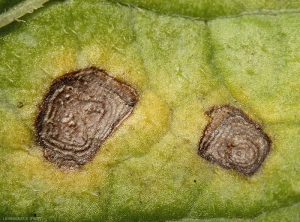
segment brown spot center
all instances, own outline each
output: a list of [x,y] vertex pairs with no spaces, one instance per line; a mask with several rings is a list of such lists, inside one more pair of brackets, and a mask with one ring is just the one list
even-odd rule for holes
[[101,145],[116,128],[119,124],[129,116],[137,102],[138,98],[136,91],[131,87],[112,78],[104,71],[92,67],[66,74],[54,81],[45,97],[36,120],[35,125],[37,136],[37,141],[44,149],[44,155],[46,159],[62,168],[71,169],[76,168],[89,162],[94,156]]
[[225,168],[233,169],[246,175],[253,175],[261,165],[269,152],[271,144],[269,137],[265,134],[260,125],[251,120],[243,111],[234,107],[227,105],[219,108],[213,107],[208,113],[211,119],[204,132],[199,145],[199,152],[200,156]]

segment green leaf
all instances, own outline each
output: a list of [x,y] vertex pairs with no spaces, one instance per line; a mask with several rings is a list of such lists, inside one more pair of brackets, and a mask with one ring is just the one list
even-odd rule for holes
[[158,0],[109,0],[109,1],[113,2],[117,2],[122,5],[142,8],[160,13],[171,15],[175,15],[200,19],[205,20],[211,20],[220,17],[226,17],[230,16],[235,17],[247,14],[270,14],[285,13],[298,12],[300,8],[300,2],[297,0],[280,1],[276,0],[253,0],[249,1],[239,0],[216,0],[212,1],[204,0],[199,1],[191,0],[170,0],[166,1]]
[[1,12],[0,16],[0,28],[9,24],[14,21],[18,21],[19,18],[28,13],[32,13],[35,9],[42,7],[44,3],[48,1],[49,0],[31,0],[23,1],[17,0],[9,1],[1,0],[0,3],[0,14]]
[[[0,191],[0,213],[1,217],[35,217],[47,221],[59,220],[68,221],[268,221],[298,221],[300,217],[300,148],[299,81],[300,39],[298,32],[300,24],[299,1],[185,1],[123,1],[119,3],[108,1],[95,1],[67,0],[48,2],[44,7],[22,17],[23,22],[14,22],[0,29]],[[62,171],[44,159],[41,146],[36,145],[34,123],[39,107],[53,80],[63,74],[91,66],[105,69],[110,75],[136,89],[139,95],[139,101],[133,112],[103,144],[93,160],[81,168],[70,172]],[[231,104],[244,110],[253,119],[260,123],[272,141],[272,150],[257,173],[250,178],[206,161],[197,154],[201,136],[209,120],[205,113],[210,107]]]

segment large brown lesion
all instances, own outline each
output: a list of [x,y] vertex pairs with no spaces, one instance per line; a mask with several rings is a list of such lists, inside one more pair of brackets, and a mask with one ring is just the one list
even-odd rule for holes
[[119,124],[129,116],[138,100],[137,92],[131,87],[109,76],[105,71],[92,67],[69,73],[64,75],[54,81],[44,99],[35,122],[36,134],[36,141],[44,148],[44,157],[51,162],[62,168],[71,169],[84,165],[92,159],[102,144],[116,128]]
[[202,136],[199,147],[199,155],[207,160],[226,168],[235,170],[247,176],[249,176],[255,173],[261,165],[270,151],[271,141],[267,134],[265,133],[260,125],[251,119],[241,110],[230,105],[226,105],[221,107],[214,107],[207,112],[207,115],[212,118],[210,122],[207,126]]

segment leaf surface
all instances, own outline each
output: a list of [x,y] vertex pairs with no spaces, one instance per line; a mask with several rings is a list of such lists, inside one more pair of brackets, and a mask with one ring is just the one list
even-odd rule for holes
[[[181,3],[148,1],[144,9],[108,1],[51,1],[42,8],[21,18],[25,23],[15,22],[0,29],[0,149],[1,169],[0,216],[38,216],[44,220],[97,221],[191,221],[199,220],[218,221],[246,220],[271,221],[277,218],[288,221],[297,221],[300,216],[300,166],[299,85],[299,53],[300,39],[298,34],[300,19],[298,12],[285,12],[280,9],[298,9],[298,1],[283,4],[260,1],[254,10],[275,9],[273,15],[259,11],[255,14],[240,15],[241,11],[237,1],[228,1],[224,4],[218,3],[189,1]],[[90,66],[95,66],[105,70],[114,77],[134,87],[139,95],[139,101],[132,114],[104,143],[92,162],[77,170],[69,172],[61,171],[43,158],[42,149],[35,142],[34,122],[41,102],[53,80],[65,73]],[[262,125],[272,141],[272,149],[259,171],[251,177],[246,177],[230,170],[226,170],[203,159],[197,153],[200,137],[209,120],[205,113],[211,106],[231,104],[242,109]],[[244,7],[253,10],[254,2]]]

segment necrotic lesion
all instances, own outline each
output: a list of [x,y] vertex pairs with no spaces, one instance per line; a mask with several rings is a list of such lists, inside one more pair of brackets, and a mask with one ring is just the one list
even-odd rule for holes
[[232,106],[227,105],[220,107],[214,107],[207,113],[212,119],[205,129],[200,142],[199,149],[199,155],[204,158],[225,168],[232,169],[237,171],[247,176],[254,174],[262,164],[270,150],[271,142],[267,134],[262,129],[260,125],[252,120],[241,110]]
[[70,73],[63,76],[54,81],[45,97],[35,123],[38,144],[44,148],[44,157],[48,160],[61,168],[68,169],[73,169],[78,167],[84,165],[92,159],[102,144],[117,127],[123,121],[129,116],[138,100],[137,92],[129,85],[122,83],[111,77],[104,71],[92,67]]

